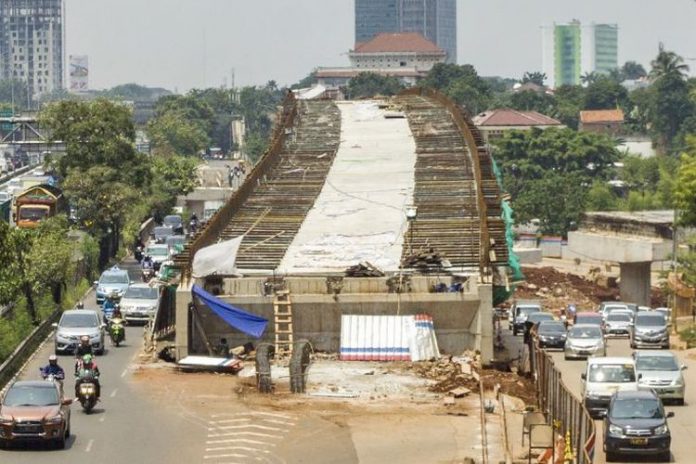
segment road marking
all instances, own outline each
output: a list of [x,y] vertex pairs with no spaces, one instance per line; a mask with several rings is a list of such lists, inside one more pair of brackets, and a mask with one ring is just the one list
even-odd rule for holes
[[94,439],[90,439],[85,449],[85,452],[90,452],[92,448],[94,441]]
[[[231,436],[235,436],[244,435],[261,437],[276,438],[281,435],[275,434],[268,434],[259,432],[243,431],[236,431],[234,432],[212,433],[207,435],[209,438],[218,437]],[[227,441],[229,440],[224,440]]]
[[110,395],[111,398],[114,398],[116,396],[118,389],[114,389]]
[[209,421],[209,424],[213,425],[214,424],[218,424],[234,422],[247,422],[253,420],[250,418],[237,418],[233,419],[226,419],[215,421]]
[[224,426],[208,427],[208,431],[224,430],[231,429],[254,428],[264,430],[276,431],[280,431],[283,429],[276,427],[265,426],[254,424],[249,424],[247,425],[230,425]]
[[[268,454],[272,453],[268,450],[265,450],[251,447],[241,446],[229,446],[231,447],[226,447],[226,450],[234,451],[235,450],[247,451],[257,453],[263,453]],[[212,457],[205,456],[205,459],[212,459]],[[225,457],[223,456],[215,456],[218,457]]]
[[243,442],[241,443],[256,444],[271,446],[276,446],[276,444],[258,440],[254,440],[243,438],[238,438],[236,439],[225,440],[211,441],[206,441],[206,445],[213,444],[221,444],[233,442],[236,443]]
[[272,419],[260,419],[264,421],[277,424],[290,426],[294,426],[295,424],[294,422],[284,421]]
[[237,458],[249,458],[249,456],[244,454],[232,453],[233,454],[212,455],[208,455],[204,456],[204,459],[216,459],[232,457]]
[[128,372],[128,368],[127,368],[121,373],[120,377],[122,378],[126,376]]
[[258,412],[242,413],[220,413],[212,414],[211,417],[216,418],[220,417],[233,416],[255,416],[262,415],[282,418],[286,419],[291,420],[295,419],[295,417],[289,415],[278,413],[273,413],[257,411]]

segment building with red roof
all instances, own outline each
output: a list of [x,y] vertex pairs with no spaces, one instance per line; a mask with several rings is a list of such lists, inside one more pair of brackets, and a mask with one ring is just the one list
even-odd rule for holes
[[514,130],[529,130],[533,128],[543,129],[552,128],[561,128],[565,127],[560,121],[544,115],[535,111],[520,111],[512,109],[502,108],[504,109],[495,109],[481,113],[474,117],[473,121],[486,141],[502,136],[505,131]]

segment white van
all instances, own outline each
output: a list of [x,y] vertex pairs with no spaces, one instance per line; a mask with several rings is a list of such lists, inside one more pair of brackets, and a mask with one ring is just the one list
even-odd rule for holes
[[583,383],[583,398],[587,411],[595,418],[602,417],[606,412],[613,394],[617,391],[638,391],[638,378],[634,360],[629,357],[590,357],[587,362],[586,372],[581,375]]

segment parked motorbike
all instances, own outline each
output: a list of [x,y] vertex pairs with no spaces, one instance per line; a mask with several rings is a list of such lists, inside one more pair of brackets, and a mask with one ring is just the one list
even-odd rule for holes
[[113,345],[117,347],[125,340],[125,330],[123,320],[119,318],[112,318],[110,322],[109,333]]

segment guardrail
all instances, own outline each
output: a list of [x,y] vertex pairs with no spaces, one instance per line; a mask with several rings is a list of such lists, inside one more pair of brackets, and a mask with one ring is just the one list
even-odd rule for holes
[[15,177],[19,176],[30,171],[38,165],[28,165],[14,171],[11,173],[4,176],[0,177],[0,185],[2,185],[8,182]]
[[62,313],[61,309],[56,309],[49,317],[33,330],[31,334],[25,339],[20,344],[10,356],[0,366],[0,390],[4,389],[6,385],[16,374],[44,340],[52,330],[51,324],[57,321]]
[[547,421],[554,425],[554,430],[564,437],[569,433],[577,464],[592,464],[594,457],[594,449],[596,434],[594,422],[581,399],[576,398],[563,382],[561,373],[555,365],[551,356],[538,346],[537,340],[533,340],[530,344],[531,354],[530,358],[532,371],[536,385],[539,407],[546,417]]

